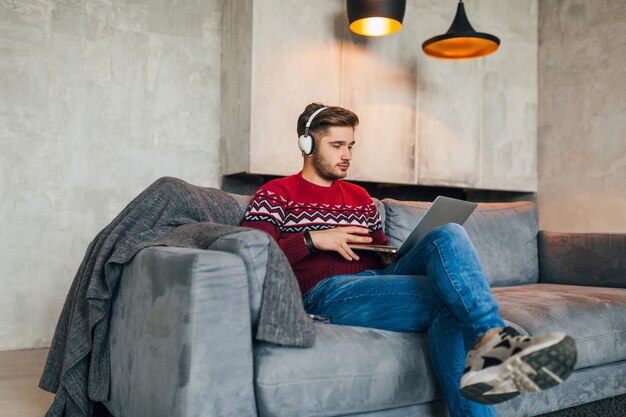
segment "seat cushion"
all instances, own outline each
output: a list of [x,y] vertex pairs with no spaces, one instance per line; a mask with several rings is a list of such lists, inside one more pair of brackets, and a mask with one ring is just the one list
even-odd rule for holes
[[[536,283],[539,277],[537,241],[538,227],[536,206],[533,202],[523,201],[510,203],[479,203],[477,208],[463,225],[475,247],[492,287]],[[385,232],[391,245],[401,245],[433,203],[427,202],[414,202],[385,199],[383,201],[386,213],[386,225]]]
[[[441,398],[429,361],[426,333],[403,333],[348,326],[316,324],[316,344],[310,349],[291,348],[255,342],[254,350],[256,399],[260,416],[339,415],[363,413],[430,402]],[[494,297],[500,306],[500,313],[507,325],[512,325],[523,333],[534,334],[553,331],[564,331],[575,339],[578,350],[577,370],[626,360],[626,289],[603,288],[549,284],[530,284],[521,286],[493,288]]]
[[434,379],[429,363],[425,333],[403,333],[358,327],[323,324],[316,324],[316,339],[313,347],[306,349],[283,347],[265,343],[256,343],[254,349],[256,399],[260,416],[288,417],[308,415],[332,416],[366,412],[429,402],[441,397]]
[[531,334],[555,331],[564,331],[575,340],[578,352],[577,369],[606,364],[626,359],[626,289],[550,284],[533,284],[529,285],[493,289],[495,299],[500,307],[500,313],[503,318],[517,325]]

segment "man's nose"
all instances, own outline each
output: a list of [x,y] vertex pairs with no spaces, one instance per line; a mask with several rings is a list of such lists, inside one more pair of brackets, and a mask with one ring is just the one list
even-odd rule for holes
[[342,154],[341,158],[344,160],[350,161],[351,159],[351,153],[352,153],[351,149],[347,148]]

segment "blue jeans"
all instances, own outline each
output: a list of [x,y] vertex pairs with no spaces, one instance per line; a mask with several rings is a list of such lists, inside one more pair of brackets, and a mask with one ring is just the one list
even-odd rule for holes
[[497,327],[504,328],[504,323],[497,313],[498,306],[493,299],[486,275],[480,263],[473,245],[462,226],[455,224],[448,224],[433,230],[417,245],[393,264],[381,270],[368,270],[355,275],[338,275],[323,280],[303,295],[304,307],[308,313],[328,316],[333,324],[368,327],[401,332],[428,332],[428,342],[431,365],[442,390],[446,402],[452,416],[474,417],[495,416],[494,408],[468,400],[460,394],[460,382],[463,372],[466,353],[481,336],[489,330]]

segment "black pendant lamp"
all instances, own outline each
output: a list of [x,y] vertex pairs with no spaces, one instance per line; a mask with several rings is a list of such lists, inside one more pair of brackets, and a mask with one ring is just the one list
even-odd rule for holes
[[455,60],[471,59],[486,56],[496,51],[500,44],[500,39],[491,34],[476,32],[470,23],[466,15],[464,8],[463,0],[460,0],[458,6],[456,15],[452,24],[448,31],[444,34],[430,38],[422,44],[422,48],[425,54],[431,57],[442,59]]
[[350,28],[354,33],[365,36],[385,36],[396,32],[401,29],[406,5],[406,0],[347,0],[347,13],[350,24]]

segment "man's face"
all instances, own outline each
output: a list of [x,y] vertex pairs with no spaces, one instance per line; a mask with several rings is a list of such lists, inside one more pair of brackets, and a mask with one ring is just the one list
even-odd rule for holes
[[354,128],[347,126],[334,126],[329,128],[328,133],[317,142],[312,156],[313,166],[319,176],[327,180],[332,180],[344,178],[347,174],[352,156],[352,148],[354,144]]

